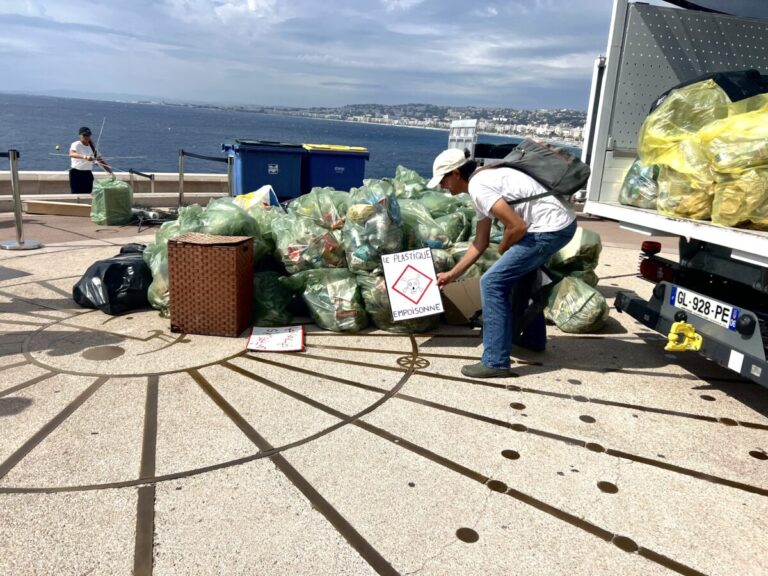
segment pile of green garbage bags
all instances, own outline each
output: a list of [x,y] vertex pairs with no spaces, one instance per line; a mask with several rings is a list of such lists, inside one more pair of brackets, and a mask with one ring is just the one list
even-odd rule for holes
[[[401,333],[422,333],[434,330],[440,321],[437,315],[394,322],[386,285],[380,264],[382,255],[420,248],[430,248],[436,272],[450,270],[464,255],[471,243],[474,223],[474,210],[468,197],[427,190],[423,179],[412,170],[399,166],[394,179],[365,180],[362,186],[346,192],[326,187],[316,188],[282,206],[272,206],[238,197],[212,200],[206,207],[195,205],[180,208],[178,220],[163,224],[156,233],[155,242],[146,248],[144,256],[154,276],[148,294],[150,304],[167,317],[170,304],[167,246],[169,240],[189,232],[252,237],[254,242],[253,323],[259,326],[282,326],[292,323],[296,317],[310,315],[320,328],[337,332],[356,332],[372,324],[382,330]],[[594,272],[601,249],[599,235],[580,229],[577,238],[554,257],[549,266],[558,273],[594,286],[598,281]],[[498,244],[491,244],[480,259],[466,272],[465,278],[479,277],[499,259]],[[560,301],[551,303],[550,309],[562,311],[551,316],[557,324],[564,315]],[[585,328],[579,320],[571,318],[564,325]]]
[[644,208],[655,208],[661,213],[669,216],[711,221],[718,225],[768,230],[768,94],[759,94],[733,102],[716,80],[708,79],[673,90],[645,120],[639,134],[637,162],[633,163],[625,177],[619,197],[622,204]]

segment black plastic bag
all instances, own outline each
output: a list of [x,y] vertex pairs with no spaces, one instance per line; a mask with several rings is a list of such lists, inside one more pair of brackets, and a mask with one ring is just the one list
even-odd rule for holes
[[144,246],[137,244],[128,244],[121,249],[121,253],[108,259],[97,261],[90,266],[82,277],[73,287],[73,299],[79,305],[86,308],[98,309],[109,315],[119,315],[130,311],[149,307],[147,292],[152,280],[151,270],[144,261],[142,253]]

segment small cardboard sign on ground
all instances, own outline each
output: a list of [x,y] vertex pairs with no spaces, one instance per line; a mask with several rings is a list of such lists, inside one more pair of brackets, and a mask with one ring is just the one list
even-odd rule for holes
[[393,254],[382,255],[382,264],[394,322],[443,313],[443,306],[430,249],[425,248]]
[[253,327],[247,345],[247,349],[251,351],[264,352],[292,352],[303,351],[305,348],[305,331],[303,326],[287,326],[285,327]]

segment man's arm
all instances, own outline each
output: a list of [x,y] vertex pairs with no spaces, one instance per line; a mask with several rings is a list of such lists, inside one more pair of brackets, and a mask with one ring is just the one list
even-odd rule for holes
[[502,240],[499,245],[498,252],[502,254],[507,251],[510,247],[524,237],[527,232],[528,225],[507,203],[504,199],[499,199],[491,208],[491,212],[504,226],[505,231]]
[[450,271],[438,274],[438,285],[443,286],[454,281],[460,277],[477,261],[487,248],[490,240],[491,221],[490,217],[477,221],[476,230],[476,237],[472,244],[470,244],[465,254],[461,259]]

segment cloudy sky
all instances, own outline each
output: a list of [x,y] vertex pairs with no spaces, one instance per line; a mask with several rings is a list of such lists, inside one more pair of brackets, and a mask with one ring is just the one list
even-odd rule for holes
[[301,106],[331,106],[359,103],[397,103],[420,102],[437,104],[586,109],[593,62],[606,48],[612,0],[130,0],[49,0],[0,0],[0,90],[64,95],[127,94],[186,101]]

